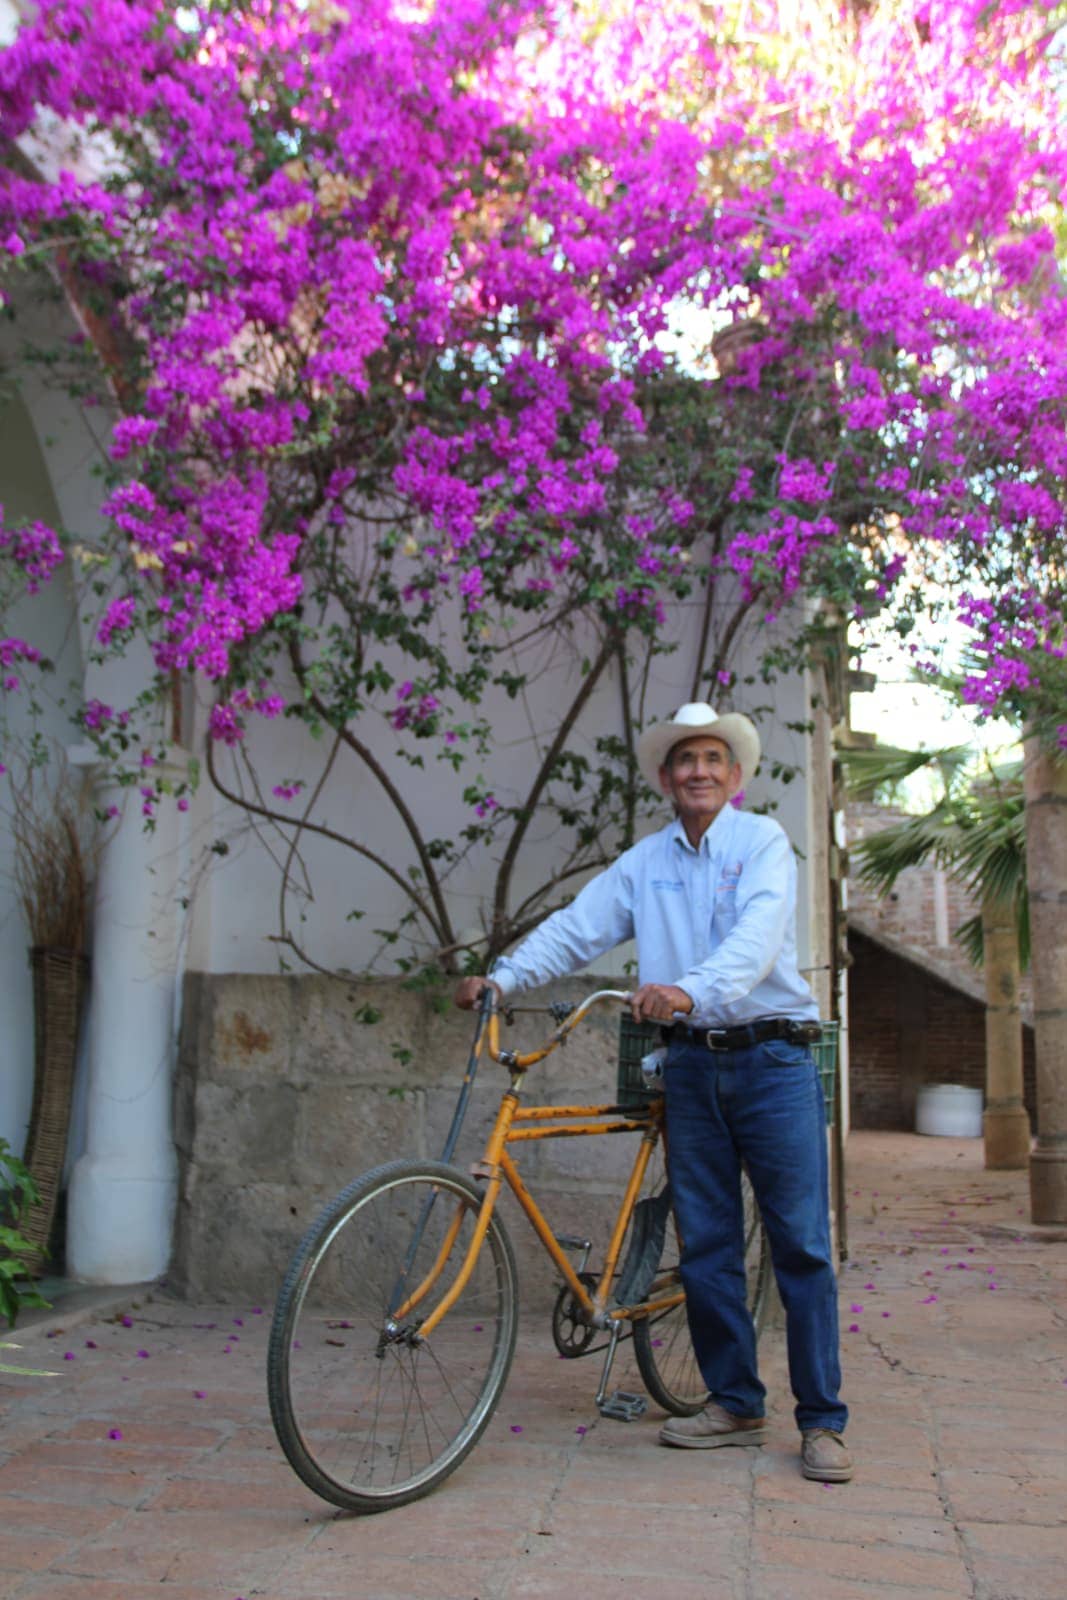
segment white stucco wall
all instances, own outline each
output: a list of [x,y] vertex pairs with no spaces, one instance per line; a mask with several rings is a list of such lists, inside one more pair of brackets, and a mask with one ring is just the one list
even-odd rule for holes
[[[192,910],[187,958],[190,969],[212,972],[269,972],[279,970],[279,955],[294,968],[294,957],[274,942],[279,930],[279,854],[288,835],[253,830],[235,808],[217,798],[206,783],[192,807]],[[405,899],[381,872],[355,854],[309,837],[301,841],[301,858],[316,897],[299,932],[314,960],[331,969],[388,971],[391,954],[373,930],[396,927]],[[810,825],[809,738],[784,726],[810,716],[807,674],[796,674],[747,698],[736,692],[730,706],[741,710],[768,708],[760,724],[765,754],[763,773],[746,795],[748,805],[770,803],[800,853],[800,937],[803,963],[810,962],[808,829]],[[500,693],[489,705],[500,740],[491,767],[493,791],[502,802],[521,798],[533,777],[546,730],[575,685],[575,662],[557,650],[555,660],[539,672],[523,704]],[[426,744],[427,768],[411,769],[396,752],[396,738],[382,717],[361,718],[357,730],[384,765],[427,834],[454,837],[474,817],[461,798],[470,773],[456,774],[433,758],[433,745]],[[358,762],[342,757],[317,810],[339,832],[371,843],[403,872],[414,858],[404,827],[374,776]],[[324,752],[289,722],[262,723],[253,718],[247,742],[267,796],[273,783],[315,777]],[[498,840],[482,845],[448,878],[447,895],[456,930],[483,928],[496,867],[508,839],[505,831]],[[689,696],[696,626],[695,607],[680,606],[670,618],[680,649],[655,663],[646,712],[651,719],[668,715]],[[553,817],[546,811],[528,829],[514,876],[513,905],[545,880],[561,849]],[[619,684],[613,675],[602,682],[586,707],[571,744],[595,760],[594,738],[618,727]],[[771,775],[775,761],[802,769],[794,782],[785,785]],[[663,807],[641,829],[656,827],[668,814]],[[354,906],[365,913],[358,921],[345,920]],[[221,841],[229,852],[222,858],[211,851]],[[577,877],[567,884],[572,892],[585,880]],[[221,752],[220,770],[227,771],[229,758]],[[617,956],[603,970],[619,971]]]

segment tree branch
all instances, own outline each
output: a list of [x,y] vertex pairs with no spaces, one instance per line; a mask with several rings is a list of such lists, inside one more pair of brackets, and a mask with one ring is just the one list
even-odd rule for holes
[[742,602],[738,606],[726,627],[716,649],[716,654],[709,670],[713,681],[717,680],[719,672],[723,670],[728,659],[733,641],[740,627],[758,599],[759,591],[751,600]]
[[624,640],[621,636],[617,644],[620,680],[620,700],[623,725],[623,738],[626,749],[628,769],[625,796],[625,818],[623,828],[622,845],[625,850],[634,842],[636,807],[637,802],[636,783],[638,776],[635,752],[634,727],[630,694],[628,667]]
[[[366,745],[355,736],[347,725],[338,726],[320,697],[311,690],[308,701],[330,727],[336,727],[337,734],[371,771],[385,791],[401,819],[417,854],[436,915],[427,917],[440,945],[445,946],[453,942],[455,935],[439,878],[417,823],[399,790]],[[302,688],[307,689],[307,673],[296,641],[291,639],[289,649],[291,663]]]
[[387,862],[367,847],[327,825],[289,816],[252,800],[229,788],[219,776],[214,760],[214,741],[208,738],[206,752],[206,770],[216,792],[241,810],[262,817],[275,824],[310,832],[340,844],[369,860],[396,884],[414,904],[436,935],[438,931],[429,907],[407,879]]
[[617,638],[613,629],[606,637],[577,694],[563,719],[535,777],[518,817],[497,875],[491,926],[491,946],[495,944],[505,924],[507,899],[512,875],[519,850],[542,792],[548,782],[553,768],[580,714],[605,668],[617,648]]

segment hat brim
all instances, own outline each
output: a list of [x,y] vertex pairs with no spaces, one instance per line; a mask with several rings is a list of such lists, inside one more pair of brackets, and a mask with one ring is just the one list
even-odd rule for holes
[[636,755],[641,774],[652,789],[659,791],[659,773],[671,749],[678,744],[695,737],[713,737],[728,745],[741,770],[741,787],[747,787],[755,775],[760,759],[760,739],[754,724],[742,713],[728,713],[703,723],[683,724],[672,720],[654,724],[643,732],[638,741]]

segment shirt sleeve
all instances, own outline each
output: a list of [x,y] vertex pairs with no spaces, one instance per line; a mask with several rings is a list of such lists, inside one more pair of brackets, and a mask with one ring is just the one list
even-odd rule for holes
[[545,919],[510,955],[498,958],[489,973],[506,997],[574,972],[599,955],[634,936],[633,889],[625,855],[581,889],[573,902]]
[[737,914],[735,924],[707,960],[693,966],[676,982],[693,1000],[695,1013],[710,1011],[714,1005],[728,1004],[747,996],[770,972],[780,955],[791,919],[795,914],[797,870],[792,848],[783,830],[776,824],[746,858],[737,891]]

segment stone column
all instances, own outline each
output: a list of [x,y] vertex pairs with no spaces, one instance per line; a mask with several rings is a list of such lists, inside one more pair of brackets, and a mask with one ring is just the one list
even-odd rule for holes
[[[170,798],[158,803],[154,832],[145,831],[139,786],[123,787],[109,777],[101,778],[96,798],[103,811],[117,805],[118,814],[99,860],[94,908],[89,1018],[86,1150],[74,1166],[68,1197],[67,1259],[70,1275],[93,1283],[120,1284],[148,1281],[165,1271],[170,1253],[177,1180],[171,1109],[181,913],[178,901],[184,842],[183,818]],[[183,762],[166,762],[167,775],[184,776]],[[71,757],[89,764],[92,753],[77,751]]]
[[1018,938],[1013,908],[1010,904],[986,900],[982,907],[983,961],[986,990],[986,1105],[983,1120],[985,1168],[990,1169],[1023,1169],[1028,1166],[1031,1136],[1029,1118],[1022,1100],[1023,1082],[1022,1036],[1018,988],[1019,969]]
[[1035,737],[1025,741],[1024,783],[1026,802],[1026,846],[1032,958],[1031,965],[1034,1006],[1037,1104],[1037,1138],[1030,1160],[1031,1220],[1043,1224],[1067,1224],[1067,759],[1057,760],[1040,747]]

